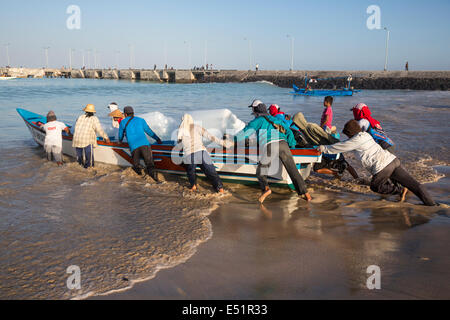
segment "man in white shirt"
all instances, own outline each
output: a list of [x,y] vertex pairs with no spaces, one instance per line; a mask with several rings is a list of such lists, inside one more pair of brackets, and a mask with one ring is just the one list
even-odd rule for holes
[[62,153],[62,132],[63,130],[70,134],[69,128],[63,123],[57,120],[55,113],[53,111],[49,111],[47,115],[47,124],[40,126],[45,131],[46,135],[44,144],[44,148],[46,152],[48,161],[52,161],[52,155],[56,162],[57,162],[58,166],[63,164]]
[[372,191],[382,194],[395,194],[400,195],[400,201],[404,201],[406,194],[409,190],[422,200],[425,205],[432,206],[436,204],[423,186],[418,182],[402,167],[399,159],[394,155],[377,144],[370,134],[366,132],[362,132],[360,126],[356,120],[350,120],[345,124],[343,133],[350,138],[344,142],[340,142],[330,145],[319,145],[319,151],[333,154],[354,151],[361,161],[363,166],[373,175],[370,186]]

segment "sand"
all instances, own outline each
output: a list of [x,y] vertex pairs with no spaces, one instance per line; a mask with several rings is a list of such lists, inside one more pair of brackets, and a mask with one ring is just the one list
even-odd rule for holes
[[[222,205],[209,216],[213,229],[213,238],[199,246],[192,258],[176,267],[159,271],[153,279],[136,284],[129,290],[104,296],[92,297],[92,299],[418,299],[450,299],[450,258],[448,251],[450,221],[448,208],[427,208],[409,203],[400,204],[389,200],[384,200],[373,194],[358,194],[341,196],[337,192],[315,189],[313,202],[309,204],[286,191],[276,190],[263,207],[251,199],[257,195],[256,191],[240,196],[234,195],[230,202]],[[381,289],[368,290],[366,283],[368,276],[367,267],[371,265],[379,265],[381,272]]]

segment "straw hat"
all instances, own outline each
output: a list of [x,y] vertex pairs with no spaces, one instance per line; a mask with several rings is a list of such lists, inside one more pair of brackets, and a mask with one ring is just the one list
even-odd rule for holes
[[89,104],[82,110],[86,112],[96,113],[95,106],[93,104]]
[[118,109],[115,110],[108,114],[109,117],[122,118],[124,118],[124,114]]

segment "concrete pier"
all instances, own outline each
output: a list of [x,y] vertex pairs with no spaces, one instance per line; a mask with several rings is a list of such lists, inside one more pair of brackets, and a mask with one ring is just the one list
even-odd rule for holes
[[305,74],[310,78],[328,79],[314,83],[313,88],[323,88],[329,89],[342,87],[346,85],[346,79],[350,74],[353,78],[351,85],[356,89],[403,89],[426,90],[450,90],[450,71],[349,71],[319,71],[311,70],[279,71],[275,70],[269,71],[216,70],[160,69],[120,69],[43,69],[21,68],[0,68],[0,74],[22,78],[37,78],[50,77],[131,80],[177,83],[239,82],[269,81],[280,87],[290,87],[294,84],[300,87],[304,86]]

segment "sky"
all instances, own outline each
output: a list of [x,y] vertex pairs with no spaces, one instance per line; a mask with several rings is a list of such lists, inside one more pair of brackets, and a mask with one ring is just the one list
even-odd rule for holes
[[[182,68],[212,64],[214,68],[227,69],[248,69],[257,63],[262,70],[289,70],[293,48],[294,70],[383,70],[385,61],[386,30],[382,29],[369,30],[367,26],[369,15],[366,10],[371,4],[380,7],[380,24],[390,29],[388,70],[402,70],[407,60],[410,70],[450,70],[450,0],[390,0],[386,1],[378,0],[317,0],[311,1],[199,0],[142,0],[115,1],[93,0],[39,0],[0,0],[0,66],[7,66],[7,50],[9,54],[10,66],[43,67],[46,63],[44,47],[48,47],[48,57],[49,67],[69,66],[72,48],[72,67],[81,67],[83,63],[88,67],[93,67],[96,61],[98,67],[141,68],[152,68],[155,63],[159,69],[166,63],[169,67]],[[80,29],[67,29],[67,21],[71,15],[66,12],[70,4],[80,7]]]

